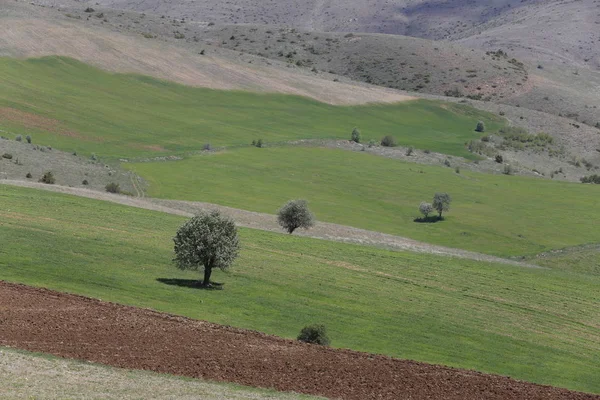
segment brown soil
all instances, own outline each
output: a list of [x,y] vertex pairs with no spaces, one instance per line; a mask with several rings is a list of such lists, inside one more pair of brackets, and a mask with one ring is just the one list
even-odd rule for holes
[[104,302],[98,300],[15,284],[0,282],[0,345],[17,347],[32,351],[51,353],[63,357],[82,359],[120,367],[141,369],[220,381],[228,381],[246,385],[347,399],[400,399],[600,399],[600,396],[573,392],[563,389],[517,381],[509,378],[351,351],[320,347],[250,331]]

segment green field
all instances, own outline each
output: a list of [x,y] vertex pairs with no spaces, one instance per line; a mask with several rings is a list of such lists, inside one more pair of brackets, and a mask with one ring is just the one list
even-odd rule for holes
[[[491,175],[466,171],[456,174],[452,168],[419,165],[357,152],[328,149],[286,147],[288,148],[237,149],[207,156],[198,156],[175,162],[126,164],[150,182],[149,194],[156,197],[211,202],[244,209],[275,214],[278,208],[290,198],[306,198],[319,220],[337,223],[409,237],[427,242],[502,256],[530,255],[553,249],[600,241],[600,226],[592,216],[600,192],[596,186],[514,176]],[[414,223],[420,201],[431,201],[435,192],[449,192],[454,200],[445,222],[431,224]]]
[[502,374],[525,380],[599,393],[600,337],[599,277],[559,269],[531,269],[337,243],[246,229],[241,230],[242,254],[229,273],[215,272],[214,280],[225,283],[224,291],[206,291],[162,283],[156,279],[198,279],[200,274],[178,271],[172,264],[172,236],[184,219],[175,216],[75,197],[2,185],[0,189],[0,279],[82,294],[103,299],[261,331],[285,337],[294,337],[305,323],[327,323],[334,346],[354,349]]
[[[278,142],[295,139],[326,138],[349,138],[353,127],[358,126],[362,131],[365,140],[379,140],[386,134],[394,135],[400,144],[473,158],[464,147],[464,142],[482,135],[473,131],[478,120],[484,120],[490,131],[499,128],[502,120],[496,116],[461,105],[430,101],[413,101],[399,104],[338,107],[295,96],[257,94],[245,92],[221,91],[187,87],[142,76],[110,74],[68,58],[48,57],[39,59],[19,60],[0,57],[0,129],[22,134],[32,134],[35,142],[64,150],[89,154],[93,152],[106,159],[160,155],[200,150],[206,142],[214,146],[249,145],[252,140],[261,138],[266,142]],[[51,119],[39,121],[29,115],[9,113],[3,106]]]

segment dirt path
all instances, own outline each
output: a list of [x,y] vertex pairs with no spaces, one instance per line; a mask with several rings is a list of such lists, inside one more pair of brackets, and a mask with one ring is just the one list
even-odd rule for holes
[[567,391],[568,390],[517,381],[509,378],[345,350],[326,348],[258,333],[117,304],[0,281],[0,345],[127,368],[142,369],[165,373],[222,381],[229,381],[245,385],[346,399],[599,399],[600,396]]
[[[239,226],[275,232],[284,234],[276,221],[276,217],[273,215],[242,210],[208,203],[148,198],[136,198],[79,188],[74,188],[30,182],[10,180],[0,180],[0,184],[5,184],[46,190],[117,203],[130,206],[189,217],[204,209],[218,209],[231,216]],[[444,247],[421,242],[408,238],[346,226],[323,222],[319,222],[315,227],[308,231],[295,231],[296,235],[348,243],[354,243],[382,247],[394,250],[403,250],[469,259],[480,261],[493,262],[532,268],[543,268],[535,265],[459,249]]]

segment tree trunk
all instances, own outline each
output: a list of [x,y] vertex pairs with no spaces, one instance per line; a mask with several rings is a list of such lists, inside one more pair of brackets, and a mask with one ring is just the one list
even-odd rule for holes
[[202,286],[206,286],[205,287],[210,285],[210,278],[212,271],[212,267],[206,266],[205,266],[204,273],[204,279],[202,285]]
[[442,217],[442,211],[440,211],[439,214],[439,218],[441,221]]

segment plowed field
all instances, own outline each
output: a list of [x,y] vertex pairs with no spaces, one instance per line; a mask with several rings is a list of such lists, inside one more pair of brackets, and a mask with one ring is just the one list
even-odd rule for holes
[[64,357],[81,359],[121,367],[147,370],[261,387],[319,395],[332,398],[361,399],[373,398],[382,399],[600,399],[600,396],[567,391],[563,389],[517,381],[509,378],[350,351],[314,346],[263,334],[105,302],[98,300],[19,285],[0,282],[0,345],[53,354]]

